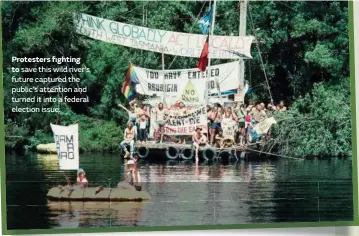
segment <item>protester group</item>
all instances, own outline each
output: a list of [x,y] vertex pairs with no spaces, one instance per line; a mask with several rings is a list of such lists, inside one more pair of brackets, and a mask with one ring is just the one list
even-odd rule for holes
[[[267,118],[273,116],[274,112],[281,112],[287,110],[287,108],[282,100],[278,106],[271,104],[267,104],[267,107],[264,103],[252,104],[246,105],[242,103],[233,102],[230,106],[225,106],[218,103],[211,105],[207,105],[207,127],[202,126],[198,126],[191,137],[185,135],[171,136],[171,144],[186,144],[189,140],[196,149],[196,159],[197,159],[199,146],[210,146],[222,149],[227,147],[240,146],[244,146],[252,142],[265,141],[270,139],[270,131],[265,135],[260,136],[255,133],[253,129],[255,125],[263,121]],[[183,102],[177,101],[173,106],[167,107],[160,102],[150,110],[145,104],[140,104],[136,99],[129,103],[129,109],[119,103],[119,107],[123,108],[128,114],[128,119],[127,126],[124,132],[124,140],[120,143],[126,157],[133,157],[135,142],[141,143],[145,143],[149,141],[150,123],[151,117],[159,128],[155,131],[158,135],[155,139],[157,143],[162,143],[165,135],[164,128],[170,115],[181,116],[186,115],[189,110]],[[222,128],[229,122],[235,123],[235,131],[233,136],[224,135]],[[130,152],[126,149],[129,145]]]

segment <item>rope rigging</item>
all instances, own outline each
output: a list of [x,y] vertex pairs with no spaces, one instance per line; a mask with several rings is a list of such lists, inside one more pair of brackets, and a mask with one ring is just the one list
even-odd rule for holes
[[[200,16],[201,16],[203,9],[206,3],[206,2],[205,0],[201,8],[199,13],[195,19],[195,20],[191,28],[189,33],[192,33],[193,28],[196,26]],[[171,62],[168,68],[169,69],[170,69],[173,63],[177,57],[176,55]]]
[[[270,98],[272,104],[274,104],[270,88],[266,72],[265,68],[261,54],[261,53],[258,40],[255,40],[256,45],[258,52],[259,57],[262,67],[266,81],[269,94]],[[249,13],[251,26],[252,28],[253,35],[257,38],[256,36],[255,27],[254,29],[254,24],[252,16],[252,11],[250,5],[248,4]]]

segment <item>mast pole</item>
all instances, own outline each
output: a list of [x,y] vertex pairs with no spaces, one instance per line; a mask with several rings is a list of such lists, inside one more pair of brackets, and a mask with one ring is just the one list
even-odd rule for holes
[[165,69],[164,58],[164,51],[162,48],[162,64],[163,80],[163,102],[167,107],[166,102],[166,98],[165,100],[166,95],[166,91],[165,86],[166,82],[165,84],[165,78],[164,73]]
[[[240,8],[240,13],[239,32],[239,36],[245,36],[246,34],[246,28],[247,10],[247,5],[249,0],[239,0]],[[240,88],[244,89],[244,83],[245,67],[244,60],[240,58],[239,61],[239,83],[238,94],[240,89]]]
[[[209,44],[208,51],[208,62],[207,71],[210,71],[211,61],[210,47],[211,43],[211,37],[214,33],[215,18],[216,10],[216,0],[214,0],[213,4],[212,21],[210,34],[208,42]],[[207,73],[207,77],[206,90],[205,89],[206,93],[205,95],[206,97],[206,105],[208,104],[209,96],[209,81],[210,73]]]

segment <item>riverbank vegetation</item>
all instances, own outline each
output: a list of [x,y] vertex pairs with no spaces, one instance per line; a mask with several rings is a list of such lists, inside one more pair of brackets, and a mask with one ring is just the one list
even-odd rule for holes
[[[128,48],[95,40],[74,33],[72,21],[72,12],[82,12],[116,21],[153,28],[182,32],[201,33],[196,17],[208,10],[208,3],[198,2],[138,2],[134,1],[114,2],[21,2],[15,1],[2,3],[3,45],[4,68],[29,66],[29,64],[11,62],[12,56],[23,57],[79,57],[83,60],[80,66],[90,68],[90,73],[62,73],[61,76],[76,76],[82,79],[80,83],[62,83],[63,87],[86,86],[89,103],[54,103],[32,104],[33,107],[61,107],[61,113],[13,113],[10,109],[16,105],[27,105],[11,103],[11,88],[23,86],[35,86],[30,83],[11,83],[12,76],[22,76],[9,70],[4,69],[4,90],[6,138],[6,146],[9,150],[23,147],[32,150],[36,144],[53,141],[49,123],[67,125],[78,121],[80,128],[80,147],[82,151],[113,151],[118,150],[127,114],[117,108],[116,103],[127,103],[120,91],[129,62],[146,68],[161,69],[161,54]],[[347,154],[351,152],[351,135],[349,85],[348,3],[341,1],[320,2],[304,1],[293,2],[250,2],[247,20],[247,34],[256,36],[258,45],[254,43],[252,47],[253,60],[246,60],[246,78],[254,92],[248,99],[268,103],[270,99],[258,51],[259,46],[274,101],[285,100],[289,107],[289,111],[282,114],[272,133],[274,141],[266,146],[267,150],[275,148],[282,154],[299,156]],[[239,35],[239,9],[238,2],[217,2],[215,35]],[[182,58],[165,55],[165,68],[194,68],[197,62],[197,58]],[[56,77],[57,73],[27,73],[26,76],[41,77]],[[56,87],[60,83],[48,83],[43,86]],[[227,60],[213,60],[212,64],[223,63]],[[34,95],[23,93],[21,97],[29,97]],[[34,67],[42,65],[33,62]]]

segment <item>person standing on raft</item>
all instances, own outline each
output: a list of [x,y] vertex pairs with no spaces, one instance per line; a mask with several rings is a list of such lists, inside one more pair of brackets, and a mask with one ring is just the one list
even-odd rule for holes
[[132,160],[129,160],[126,164],[125,176],[125,180],[120,182],[117,187],[121,189],[133,189],[137,191],[141,191],[142,188],[141,177],[139,170],[137,168],[136,162]]
[[[134,146],[135,129],[133,128],[133,124],[130,120],[127,124],[127,127],[124,132],[124,139],[121,143],[120,145],[124,151],[125,153],[125,158],[126,158],[130,155],[130,158],[133,158]],[[128,151],[126,145],[129,145],[130,147],[130,153]]]
[[156,109],[151,109],[151,110],[156,116],[156,122],[159,127],[160,137],[160,143],[162,144],[163,141],[164,127],[166,123],[166,120],[167,112],[165,111],[163,103],[159,103]]

